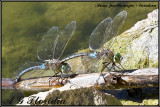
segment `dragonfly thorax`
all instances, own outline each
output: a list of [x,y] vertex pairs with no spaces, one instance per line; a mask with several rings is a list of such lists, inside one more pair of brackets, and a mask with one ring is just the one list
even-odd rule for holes
[[109,49],[102,49],[101,51],[97,53],[98,58],[100,59],[104,59],[107,60],[105,59],[113,61],[114,55],[113,51],[112,51]]
[[46,64],[46,65],[49,70],[53,70],[57,72],[58,71],[59,73],[59,69],[60,70],[62,65],[59,60],[55,59],[51,59],[53,60],[45,60],[47,61]]
[[51,70],[56,71],[54,72],[58,72],[69,73],[69,72],[71,69],[71,68],[68,63],[61,63],[60,60],[54,59],[50,60],[48,60],[46,64],[48,69]]

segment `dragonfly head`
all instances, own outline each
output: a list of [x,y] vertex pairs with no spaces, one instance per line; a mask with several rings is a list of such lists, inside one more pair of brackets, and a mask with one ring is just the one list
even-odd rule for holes
[[69,71],[71,71],[71,68],[68,63],[63,63],[62,68],[61,66],[61,70],[63,73],[67,73],[68,75]]
[[120,63],[123,58],[120,53],[116,53],[114,56],[114,62],[116,63]]

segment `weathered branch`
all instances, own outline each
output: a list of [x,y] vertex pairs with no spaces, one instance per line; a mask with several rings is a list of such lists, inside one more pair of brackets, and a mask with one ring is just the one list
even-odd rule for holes
[[[108,86],[112,86],[110,85],[114,86],[111,88],[115,88],[117,89],[121,88],[122,89],[137,88],[147,87],[158,86],[158,75],[150,74],[150,73],[147,75],[140,74],[138,75],[119,75],[111,74],[110,76],[105,78],[106,80],[109,84]],[[156,69],[151,69],[154,70]]]
[[[77,75],[73,75],[69,77],[65,78],[51,77],[53,78],[49,77],[37,78],[24,80],[20,82],[13,84],[13,87],[22,90],[48,90],[52,88],[57,88],[61,87],[61,88],[65,87],[65,90],[70,90],[71,87],[75,86],[75,88],[82,88],[94,86],[98,88],[116,89],[120,89],[139,88],[145,87],[158,86],[158,68],[146,68],[148,69],[133,70],[117,71],[109,73],[104,73],[104,79],[102,75],[100,77],[100,73],[81,74]],[[65,85],[70,86],[68,89],[67,89]],[[120,73],[123,72],[123,74]],[[105,82],[104,80],[105,78]],[[3,79],[2,82],[3,83]],[[3,84],[1,85],[3,86]]]

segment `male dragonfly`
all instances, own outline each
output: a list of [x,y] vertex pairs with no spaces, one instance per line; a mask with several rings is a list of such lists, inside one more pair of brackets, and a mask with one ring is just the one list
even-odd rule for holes
[[[122,11],[113,18],[113,21],[110,17],[106,18],[101,22],[99,24],[93,31],[90,36],[89,43],[89,48],[91,51],[95,51],[92,53],[81,53],[75,54],[71,56],[67,57],[62,60],[63,61],[77,57],[82,56],[89,56],[87,57],[100,60],[102,59],[104,60],[103,65],[103,69],[102,67],[101,73],[107,67],[109,72],[110,70],[114,68],[115,70],[115,66],[119,68],[116,64],[119,63],[122,69],[124,69],[122,65],[120,63],[123,58],[120,53],[119,53],[114,54],[114,52],[110,50],[114,42],[113,40],[111,45],[110,43],[110,46],[107,46],[107,48],[104,48],[105,43],[106,43],[110,40],[118,35],[119,31],[123,25],[127,17],[127,13],[126,11]],[[107,66],[111,64],[111,68],[108,68],[109,67]],[[91,66],[93,66],[92,64]]]

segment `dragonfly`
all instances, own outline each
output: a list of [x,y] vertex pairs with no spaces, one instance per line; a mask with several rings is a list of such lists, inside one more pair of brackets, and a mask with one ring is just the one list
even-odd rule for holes
[[[67,73],[71,71],[71,67],[66,63],[65,62],[60,60],[61,57],[63,53],[65,48],[66,48],[67,44],[73,35],[75,31],[76,27],[76,21],[71,21],[59,34],[58,29],[58,27],[54,26],[47,31],[47,32],[40,42],[38,47],[37,50],[37,56],[40,61],[41,62],[32,62],[25,64],[16,71],[19,72],[20,72],[16,78],[17,83],[18,82],[22,80],[22,78],[28,78],[26,79],[33,77],[40,77],[45,76],[41,74],[45,74],[51,76],[53,72],[47,74],[47,70],[50,71],[54,71],[54,75],[58,75],[58,73],[61,73],[61,76],[63,76],[63,73]],[[35,76],[30,76],[33,75]]]
[[[103,66],[102,70],[101,69],[101,73],[102,75],[102,71],[107,67],[109,72],[114,68],[115,70],[115,66],[121,69],[124,69],[122,65],[121,66],[121,61],[123,58],[120,53],[113,54],[115,53],[109,49],[113,46],[113,44],[115,39],[113,40],[112,44],[110,44],[109,48],[103,48],[105,44],[106,43],[110,40],[118,35],[119,31],[122,27],[127,17],[127,12],[125,11],[123,11],[118,14],[112,19],[109,17],[108,17],[101,21],[98,25],[93,31],[90,36],[89,43],[89,48],[91,51],[95,51],[92,53],[80,53],[72,55],[63,59],[63,61],[77,57],[84,56],[86,56],[90,58],[97,59],[99,60],[104,59],[104,62],[102,62]],[[110,65],[111,63],[111,68],[108,68],[108,65]],[[119,64],[120,64],[121,68],[116,65]]]

